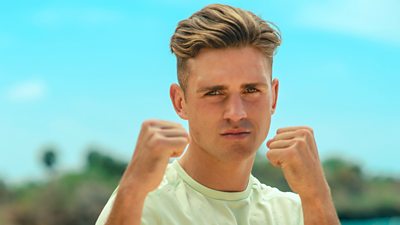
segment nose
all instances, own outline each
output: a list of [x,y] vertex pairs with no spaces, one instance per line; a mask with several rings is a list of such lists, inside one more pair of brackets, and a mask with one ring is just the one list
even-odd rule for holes
[[224,119],[229,120],[233,122],[237,122],[247,117],[247,113],[246,112],[244,103],[240,95],[232,95],[227,99],[224,115]]

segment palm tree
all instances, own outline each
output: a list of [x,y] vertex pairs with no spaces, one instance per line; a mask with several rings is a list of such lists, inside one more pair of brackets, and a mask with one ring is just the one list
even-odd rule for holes
[[55,166],[57,162],[57,152],[56,148],[52,146],[48,146],[43,149],[43,151],[41,159],[43,164],[47,170],[50,174],[54,174],[55,170]]

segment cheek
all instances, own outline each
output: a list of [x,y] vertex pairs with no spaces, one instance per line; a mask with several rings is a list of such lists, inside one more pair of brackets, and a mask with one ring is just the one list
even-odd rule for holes
[[188,112],[189,124],[194,132],[197,132],[197,134],[202,133],[201,131],[206,131],[207,134],[207,130],[209,131],[213,130],[213,126],[218,123],[219,115],[219,111],[217,106],[215,105],[198,101],[197,102],[193,102],[193,104],[188,108]]
[[253,122],[256,127],[258,134],[264,138],[267,136],[270,125],[271,115],[268,102],[264,99],[261,99],[263,100],[256,102],[251,103],[253,104],[249,104],[248,111],[248,115],[249,119],[253,121]]
[[203,100],[198,100],[193,106],[191,112],[193,114],[193,118],[203,123],[210,123],[218,121],[221,117],[223,111],[223,107],[221,103],[219,102],[214,102]]

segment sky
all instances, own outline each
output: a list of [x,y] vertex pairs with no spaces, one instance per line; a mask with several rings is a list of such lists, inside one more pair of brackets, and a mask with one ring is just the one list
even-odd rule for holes
[[84,163],[84,157],[89,146],[97,146],[120,159],[127,161],[132,155],[141,123],[147,119],[153,118],[173,121],[188,125],[175,114],[169,98],[169,86],[176,81],[176,61],[169,49],[169,41],[178,22],[210,3],[225,3],[248,10],[277,25],[282,33],[283,41],[274,58],[273,76],[280,81],[277,111],[273,117],[268,139],[273,137],[279,127],[306,125],[314,128],[316,141],[322,160],[336,155],[355,162],[372,174],[400,175],[399,151],[400,103],[399,99],[400,69],[400,2],[396,0],[365,0],[238,1],[173,0],[121,1],[73,1],[1,1],[0,6],[0,179],[16,182],[44,177],[45,171],[40,162],[40,151],[47,146],[54,146],[58,149],[60,170],[79,169]]

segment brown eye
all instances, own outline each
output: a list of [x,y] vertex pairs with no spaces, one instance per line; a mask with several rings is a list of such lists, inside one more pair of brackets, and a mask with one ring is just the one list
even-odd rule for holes
[[222,92],[218,90],[214,90],[209,92],[208,92],[204,95],[209,96],[215,96],[223,94],[222,93]]
[[247,88],[246,87],[245,93],[254,93],[258,92],[258,89],[251,87]]

